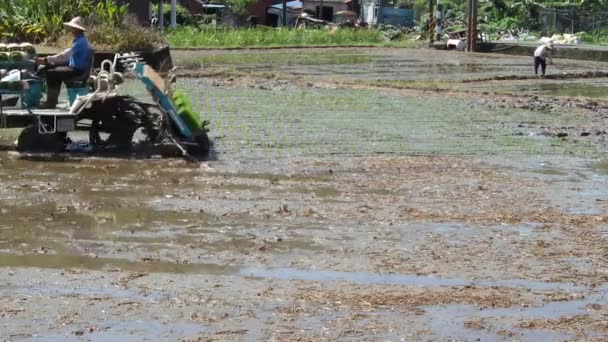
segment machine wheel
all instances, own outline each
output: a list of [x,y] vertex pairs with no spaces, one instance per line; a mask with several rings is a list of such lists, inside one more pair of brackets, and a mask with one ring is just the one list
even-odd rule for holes
[[[130,149],[132,145],[133,136],[138,128],[142,126],[142,119],[145,115],[145,110],[133,99],[129,97],[115,97],[102,102],[96,103],[81,114],[82,118],[91,118],[91,127],[89,133],[89,140],[92,145],[98,147],[113,147],[121,150]],[[102,137],[101,133],[107,133],[107,137]]]
[[37,125],[33,125],[25,128],[18,137],[17,146],[17,150],[21,152],[50,152],[57,153],[65,150],[65,134],[58,133],[50,134],[40,134]]
[[138,101],[137,105],[141,107],[145,114],[141,119],[143,131],[146,137],[147,141],[154,143],[159,142],[162,138],[161,133],[161,129],[163,114],[161,110],[155,105],[144,103],[139,103]]
[[[90,143],[94,146],[99,147],[108,147],[112,146],[120,150],[130,149],[134,133],[136,129],[132,122],[126,118],[124,112],[120,118],[112,118],[101,121],[102,120],[93,120],[89,134]],[[102,138],[101,133],[105,132],[108,134],[107,138]]]
[[210,150],[210,141],[207,134],[204,130],[197,135],[192,138],[192,142],[187,147],[187,152],[191,155],[195,157],[203,157],[207,156]]

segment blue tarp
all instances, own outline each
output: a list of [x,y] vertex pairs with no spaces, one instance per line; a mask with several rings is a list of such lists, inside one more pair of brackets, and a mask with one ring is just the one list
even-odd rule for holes
[[[301,8],[303,7],[303,3],[300,1],[290,1],[286,3],[286,7],[289,8]],[[283,5],[282,3],[278,3],[280,4],[273,5],[270,7],[282,9]]]
[[378,23],[388,24],[397,26],[401,26],[414,27],[414,10],[393,8],[381,7],[379,13]]

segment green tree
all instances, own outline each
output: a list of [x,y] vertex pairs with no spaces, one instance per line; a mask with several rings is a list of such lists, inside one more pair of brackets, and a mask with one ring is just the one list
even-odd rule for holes
[[245,15],[247,6],[256,2],[256,0],[223,0],[222,2],[229,6],[232,12],[238,15]]

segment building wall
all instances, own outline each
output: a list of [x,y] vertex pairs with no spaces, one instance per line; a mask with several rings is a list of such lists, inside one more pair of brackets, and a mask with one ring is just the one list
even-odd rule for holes
[[[322,5],[326,8],[333,8],[333,15],[335,16],[337,12],[344,11],[348,11],[349,9],[348,5],[343,2],[345,1],[330,1],[324,0]],[[320,0],[303,0],[303,10],[313,12],[311,13],[316,13],[317,7],[320,6],[321,2]]]
[[119,3],[128,4],[129,12],[130,13],[135,16],[140,24],[145,24],[149,22],[149,0],[120,0]]
[[[249,5],[246,12],[245,17],[252,16],[258,17],[257,23],[261,24],[265,24],[266,20],[266,9],[271,6],[278,3],[282,3],[282,0],[257,0],[257,1]],[[195,0],[179,0],[180,3],[185,7],[189,9],[191,13],[196,14],[202,14],[202,5]]]
[[253,16],[258,17],[258,23],[265,25],[266,23],[266,12],[267,8],[271,6],[283,2],[280,0],[259,0],[254,3],[250,4],[247,8],[247,16]]

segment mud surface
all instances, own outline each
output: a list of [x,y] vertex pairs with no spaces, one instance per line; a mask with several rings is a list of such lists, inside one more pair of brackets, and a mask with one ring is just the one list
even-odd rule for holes
[[[536,87],[555,83],[562,87],[600,87],[604,80],[591,78],[481,80],[492,76],[529,74],[529,58],[393,49],[325,49],[321,51],[204,52],[173,56],[193,74],[221,70],[213,76],[180,79],[178,85],[189,92],[211,125],[213,152],[208,160],[193,164],[177,158],[102,157],[83,154],[23,156],[9,149],[16,132],[1,132],[5,150],[0,153],[0,340],[91,341],[174,340],[192,341],[477,340],[606,340],[608,336],[608,165],[605,158],[608,105],[600,95],[538,92]],[[571,73],[584,72],[588,64],[569,62]],[[144,96],[136,84],[128,83],[123,91]],[[429,60],[445,70],[428,74]],[[263,77],[257,67],[274,72],[272,77]],[[460,67],[469,63],[481,65],[476,70]],[[295,62],[284,54],[299,54]]]

